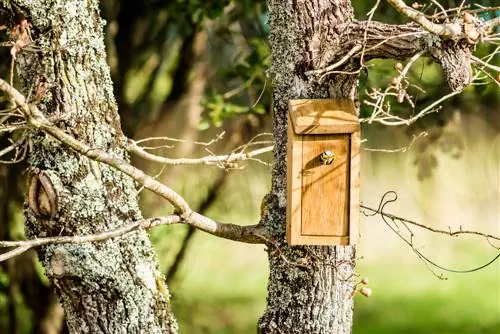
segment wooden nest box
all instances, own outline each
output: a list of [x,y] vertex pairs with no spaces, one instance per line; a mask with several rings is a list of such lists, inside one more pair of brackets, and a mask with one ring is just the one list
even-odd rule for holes
[[291,100],[289,104],[288,126],[287,213],[287,242],[292,245],[344,245],[355,244],[358,236],[360,172],[360,125],[352,100],[326,100]]

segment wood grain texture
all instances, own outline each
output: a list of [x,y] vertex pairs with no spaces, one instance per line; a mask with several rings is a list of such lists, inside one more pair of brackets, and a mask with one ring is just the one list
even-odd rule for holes
[[359,237],[359,225],[360,203],[360,187],[361,183],[360,178],[361,158],[360,154],[361,136],[359,131],[352,134],[350,144],[351,144],[350,167],[350,208],[349,231],[349,244],[354,244],[358,243]]
[[[319,135],[303,136],[302,161],[302,214],[301,235],[322,236],[348,236],[348,214],[349,162],[348,157],[350,149],[349,134],[340,134],[338,135]],[[326,150],[330,150],[336,155],[335,161],[329,165],[323,165],[319,160],[319,155]]]
[[293,100],[289,102],[290,113],[291,121],[293,125],[293,129],[296,134],[324,134],[347,133],[352,133],[360,129],[359,121],[355,113],[354,104],[352,100],[342,99],[335,100],[331,99],[313,99],[311,100]]
[[[352,115],[354,104],[347,100],[326,100],[293,100],[289,102],[288,132],[287,203],[287,242],[292,245],[327,245],[336,244],[345,245],[357,243],[358,238],[359,208],[360,126],[356,115]],[[327,149],[335,154],[335,161],[329,165],[323,165],[318,157]]]
[[[286,333],[291,334],[344,334],[352,332],[353,298],[349,297],[355,289],[355,280],[346,278],[355,277],[355,247],[350,246],[318,247],[291,247],[284,243],[288,163],[291,159],[287,151],[289,101],[299,99],[320,99],[335,98],[357,100],[357,75],[341,75],[333,74],[320,83],[304,76],[304,71],[310,68],[310,64],[320,63],[323,56],[323,32],[335,41],[343,33],[335,28],[346,26],[353,20],[353,12],[349,1],[339,0],[317,1],[293,1],[269,0],[269,22],[270,28],[269,39],[272,51],[269,74],[273,79],[273,133],[275,140],[274,160],[272,172],[272,191],[279,199],[279,207],[272,211],[270,218],[262,223],[274,235],[273,242],[279,245],[281,251],[269,251],[269,269],[268,292],[266,309],[259,321],[258,334]],[[348,50],[342,45],[335,46],[330,44],[326,50],[332,50],[331,59],[338,59]],[[354,61],[339,70],[349,72],[359,69],[359,61]],[[292,264],[305,262],[311,267],[307,269]]]

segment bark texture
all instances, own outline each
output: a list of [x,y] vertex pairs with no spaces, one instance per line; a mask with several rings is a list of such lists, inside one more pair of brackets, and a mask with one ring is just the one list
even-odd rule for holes
[[424,30],[416,24],[391,25],[373,21],[355,21],[350,0],[269,0],[272,58],[270,73],[274,82],[274,134],[276,142],[272,192],[277,200],[261,221],[273,236],[269,252],[270,271],[267,308],[259,323],[259,332],[264,333],[350,333],[352,329],[355,255],[355,247],[289,247],[284,241],[285,232],[287,115],[288,101],[293,99],[338,98],[351,99],[357,103],[357,74],[363,65],[361,59],[382,58],[404,59],[423,52],[441,64],[450,88],[454,91],[460,91],[469,84],[472,76],[470,56],[474,46],[465,40],[447,41]]
[[[26,50],[17,55],[16,67],[20,85],[24,94],[31,97],[41,110],[62,128],[79,140],[109,152],[120,158],[128,158],[124,149],[125,138],[122,133],[104,48],[102,31],[103,25],[96,0],[46,0],[28,1],[1,1],[3,8],[12,12],[13,17],[26,18],[30,25],[30,33],[35,52]],[[90,244],[50,245],[39,250],[39,256],[64,308],[70,332],[101,333],[176,333],[178,328],[169,307],[169,292],[159,271],[156,256],[145,231],[139,231],[111,240]],[[107,166],[90,160],[66,148],[45,133],[33,133],[31,137],[33,150],[30,155],[29,186],[33,187],[25,207],[27,237],[87,234],[113,229],[141,218],[135,185],[130,178]]]
[[[270,246],[269,251],[270,273],[268,288],[267,308],[259,323],[259,333],[351,333],[353,310],[354,269],[355,248],[351,246],[326,247],[322,246],[290,247],[284,242],[286,194],[286,167],[287,119],[288,101],[292,99],[333,98],[343,98],[356,99],[357,75],[339,75],[332,77],[331,81],[321,84],[308,80],[304,73],[319,56],[321,47],[327,37],[333,39],[340,37],[336,28],[353,20],[353,13],[349,1],[321,0],[292,1],[272,0],[269,3],[270,13],[272,60],[271,74],[274,80],[274,111],[275,161],[273,168],[273,182],[272,191],[278,198],[273,208],[265,219],[266,226],[273,235],[279,250]],[[350,70],[353,65],[349,63],[341,69]]]

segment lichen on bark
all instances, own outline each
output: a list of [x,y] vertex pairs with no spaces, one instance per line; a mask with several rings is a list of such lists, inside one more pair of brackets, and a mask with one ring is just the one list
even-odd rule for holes
[[[350,333],[352,328],[355,254],[354,246],[316,247],[289,247],[284,241],[286,194],[287,134],[287,116],[288,102],[293,99],[339,98],[352,100],[358,105],[358,74],[363,67],[363,61],[375,58],[405,59],[422,53],[435,59],[442,65],[448,84],[454,92],[460,91],[469,84],[471,79],[470,56],[474,46],[463,41],[447,41],[424,30],[416,23],[393,25],[372,21],[359,21],[354,19],[351,2],[344,0],[311,0],[293,1],[268,0],[271,31],[269,36],[272,52],[272,63],[270,72],[274,85],[274,128],[275,148],[272,192],[280,200],[262,222],[273,236],[273,242],[269,247],[270,273],[268,287],[267,308],[259,323],[259,332],[264,333]],[[325,68],[336,63],[334,70],[329,69],[327,74]]]
[[[269,245],[270,273],[268,287],[267,309],[259,322],[259,333],[350,333],[352,324],[353,308],[352,294],[354,286],[353,281],[355,248],[351,246],[323,246],[289,247],[284,241],[286,194],[286,176],[287,114],[289,99],[337,98],[355,99],[357,79],[355,75],[336,75],[333,80],[323,84],[310,80],[304,75],[304,71],[313,65],[319,45],[324,42],[323,34],[327,29],[322,24],[332,23],[339,24],[352,19],[352,8],[344,1],[305,1],[301,2],[273,0],[269,2],[271,31],[270,38],[272,53],[272,65],[270,71],[274,85],[274,136],[276,140],[273,170],[273,182],[272,191],[279,199],[278,204],[264,223],[273,236],[279,251]],[[333,29],[330,37],[335,38]]]
[[[61,128],[83,142],[108,152],[122,159],[129,159],[124,147],[125,138],[122,134],[108,66],[106,61],[102,29],[104,24],[99,15],[98,0],[43,0],[27,1],[2,1],[3,7],[18,18],[25,18],[30,25],[31,49],[19,52],[16,59],[16,72],[21,91]],[[158,269],[157,257],[145,231],[136,231],[115,239],[91,244],[67,244],[51,245],[40,249],[39,256],[64,308],[69,329],[73,332],[104,333],[177,333],[177,325],[170,309],[168,290]],[[72,151],[46,134],[33,131],[30,138],[33,147],[28,160],[31,170],[42,171],[54,186],[58,201],[57,214],[53,220],[44,218],[26,206],[26,233],[28,237],[86,234],[113,229],[142,218],[137,201],[137,192],[133,180],[109,166],[92,161]]]

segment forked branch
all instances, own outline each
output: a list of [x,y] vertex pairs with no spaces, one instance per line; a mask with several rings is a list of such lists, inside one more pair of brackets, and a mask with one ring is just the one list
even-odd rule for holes
[[178,217],[180,223],[189,224],[205,232],[227,239],[249,243],[264,243],[267,238],[266,232],[260,225],[246,226],[219,223],[192,210],[184,198],[173,190],[129,163],[110,154],[100,149],[91,147],[86,144],[79,141],[51,123],[35,105],[27,104],[24,96],[13,87],[0,78],[0,90],[6,92],[15,103],[24,116],[27,123],[33,127],[43,131],[79,153],[93,160],[104,163],[115,168],[129,176],[145,188],[152,191],[167,200],[174,208],[174,215]]
[[[366,217],[380,215],[387,226],[405,243],[409,246],[418,257],[437,278],[446,279],[443,275],[436,272],[434,268],[440,269],[444,271],[456,273],[468,273],[480,270],[492,264],[500,258],[500,246],[492,244],[492,241],[500,241],[500,236],[477,231],[460,229],[454,231],[450,228],[447,230],[440,229],[391,214],[385,212],[385,207],[389,204],[397,200],[397,194],[393,191],[388,191],[383,195],[381,200],[377,209],[372,208],[361,204],[362,212]],[[497,250],[497,254],[487,262],[479,266],[468,269],[451,269],[438,264],[422,253],[415,243],[415,235],[411,227],[412,226],[425,229],[434,233],[445,234],[450,236],[467,235],[472,235],[484,237],[489,244]]]

